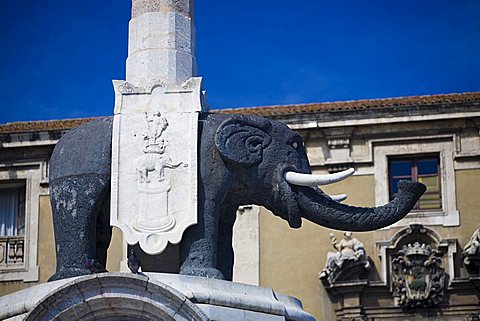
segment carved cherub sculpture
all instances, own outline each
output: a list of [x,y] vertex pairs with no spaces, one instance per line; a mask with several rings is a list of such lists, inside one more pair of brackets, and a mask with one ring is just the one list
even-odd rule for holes
[[480,228],[474,232],[469,241],[465,246],[462,255],[463,261],[465,266],[467,270],[470,275],[480,275]]
[[168,126],[168,123],[166,118],[162,116],[160,112],[156,112],[149,116],[146,112],[145,114],[146,120],[146,125],[147,129],[143,134],[144,139],[148,141],[147,146],[157,144],[157,141]]
[[476,230],[471,237],[468,243],[465,245],[464,252],[468,254],[474,254],[478,252],[476,251],[480,251],[480,228]]
[[365,256],[364,244],[352,236],[352,232],[346,231],[344,234],[344,238],[339,243],[333,233],[329,235],[333,246],[338,252],[329,252],[327,255],[327,260],[326,264],[324,268],[320,273],[320,279],[327,276],[334,271],[341,268],[345,262],[350,260],[357,261]]
[[134,162],[136,171],[138,175],[138,181],[141,183],[150,183],[149,172],[155,172],[157,177],[157,181],[161,182],[165,180],[165,168],[174,169],[179,167],[184,162],[174,163],[166,150],[168,143],[167,139],[161,137],[168,125],[167,119],[160,112],[156,112],[150,115],[145,113],[146,130],[142,135],[146,143],[143,150],[144,154],[136,158]]

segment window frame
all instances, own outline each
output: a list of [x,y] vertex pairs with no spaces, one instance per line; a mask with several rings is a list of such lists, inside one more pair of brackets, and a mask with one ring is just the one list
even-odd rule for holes
[[[18,212],[16,213],[15,234],[10,236],[23,236],[25,235],[25,229],[26,195],[26,180],[16,179],[15,180],[9,181],[0,181],[0,191],[5,190],[17,190],[21,193],[23,194],[24,198],[23,205],[24,205],[22,210],[24,218],[23,217],[24,224],[23,229],[24,229],[21,235],[19,233],[19,220],[18,220],[20,216]],[[5,237],[9,237],[9,236],[0,234],[0,238]]]
[[[22,204],[23,208],[19,206],[17,207],[17,211],[14,215],[16,216],[15,221],[15,226],[13,235],[0,235],[0,270],[8,270],[21,268],[25,266],[25,241],[26,197],[26,181],[17,179],[10,181],[0,181],[0,192],[3,190],[13,190],[17,192],[19,197],[23,196],[23,205],[17,198],[18,205]],[[14,247],[14,256],[13,260],[16,260],[15,254],[20,250],[18,245],[21,244],[21,250],[23,254],[21,258],[21,264],[14,262],[9,262],[10,252],[12,247],[11,243],[15,243]],[[20,215],[23,215],[23,231],[19,234],[20,228],[19,230]],[[20,243],[16,242],[21,241]]]
[[438,177],[438,192],[430,192],[427,190],[423,195],[430,194],[439,194],[440,203],[440,207],[436,208],[429,208],[423,209],[419,208],[419,202],[418,200],[411,212],[412,213],[418,212],[422,212],[437,211],[442,210],[443,203],[442,196],[442,185],[440,160],[440,156],[437,152],[433,154],[422,154],[411,156],[412,155],[392,156],[388,156],[388,172],[389,200],[391,201],[396,193],[392,193],[392,179],[400,179],[404,178],[408,180],[405,176],[401,175],[397,176],[391,175],[391,163],[395,161],[411,161],[412,163],[410,176],[412,181],[417,182],[419,181],[418,166],[418,162],[424,160],[436,159],[438,163],[437,166],[437,170],[436,174],[424,174],[419,176],[424,177]]
[[34,282],[39,280],[39,273],[37,253],[38,249],[39,208],[39,198],[41,191],[40,183],[41,183],[42,163],[31,163],[29,164],[0,166],[0,184],[7,184],[16,181],[25,181],[25,224],[23,254],[23,265],[14,265],[0,269],[0,282],[5,281],[15,281]]
[[390,194],[389,181],[389,158],[402,157],[416,157],[429,154],[437,154],[439,157],[442,208],[434,210],[415,210],[410,212],[406,217],[385,229],[407,226],[413,223],[421,223],[427,225],[460,226],[459,213],[457,208],[455,186],[454,155],[454,142],[450,139],[417,139],[415,140],[396,140],[380,142],[376,142],[373,146],[374,166],[375,192],[375,205],[380,206],[389,202]]

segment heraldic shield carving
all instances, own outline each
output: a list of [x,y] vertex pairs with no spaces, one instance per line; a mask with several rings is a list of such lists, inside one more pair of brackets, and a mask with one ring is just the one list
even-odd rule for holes
[[407,307],[431,307],[437,305],[444,301],[445,289],[447,280],[445,271],[441,266],[441,259],[438,251],[434,250],[430,245],[416,243],[405,245],[402,249],[398,251],[396,257],[392,261],[392,280],[393,294],[396,305]]

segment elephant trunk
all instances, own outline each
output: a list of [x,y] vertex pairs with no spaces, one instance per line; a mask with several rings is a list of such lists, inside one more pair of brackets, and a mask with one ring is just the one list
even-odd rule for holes
[[400,181],[398,185],[399,192],[392,201],[382,206],[372,208],[351,206],[338,203],[324,194],[318,192],[311,188],[305,187],[297,187],[297,201],[302,210],[302,216],[308,220],[320,225],[330,228],[342,230],[357,231],[367,231],[382,228],[392,224],[406,216],[426,190],[426,186],[418,182]]

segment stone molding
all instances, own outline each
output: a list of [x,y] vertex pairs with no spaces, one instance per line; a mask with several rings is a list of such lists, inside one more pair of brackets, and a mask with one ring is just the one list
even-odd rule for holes
[[[430,105],[424,105],[417,102],[412,102],[411,106],[403,106],[400,108],[393,108],[384,104],[378,107],[366,107],[361,110],[356,110],[351,108],[347,108],[340,110],[331,109],[330,103],[317,104],[318,108],[314,108],[308,111],[299,112],[304,105],[297,105],[285,106],[290,111],[282,114],[282,106],[271,106],[256,108],[249,112],[253,114],[271,118],[287,123],[293,129],[306,129],[372,125],[407,123],[429,121],[452,120],[467,118],[471,118],[480,117],[480,112],[478,109],[478,99],[479,93],[474,93],[477,97],[471,102],[440,102],[441,98],[436,104]],[[248,107],[241,109],[229,109],[221,112],[228,113],[249,113]],[[358,101],[338,102],[339,105],[354,104],[360,104],[365,101],[359,100]],[[448,99],[448,95],[439,95],[444,97]],[[405,97],[414,99],[417,97]],[[405,98],[394,98],[400,100]]]
[[353,159],[351,157],[351,141],[352,137],[355,127],[341,127],[339,128],[330,128],[321,130],[324,136],[327,141],[328,150],[327,157],[325,161],[325,165],[327,165],[329,169],[329,172],[333,172],[340,171],[346,169],[353,163]]
[[89,276],[73,280],[57,288],[37,302],[32,310],[28,311],[25,321],[55,320],[69,320],[118,319],[123,320],[127,318],[135,320],[164,320],[205,321],[209,320],[202,311],[182,294],[173,288],[160,282],[153,282],[146,277],[130,274],[126,275],[118,274],[109,275],[105,274],[97,276]]
[[385,229],[405,226],[420,221],[426,225],[458,226],[460,223],[460,217],[456,202],[456,191],[454,165],[454,142],[450,139],[440,139],[424,139],[419,142],[405,141],[402,140],[379,143],[373,145],[373,151],[375,162],[374,168],[375,188],[375,205],[378,206],[388,203],[389,197],[388,158],[392,156],[401,156],[410,155],[413,157],[424,154],[439,154],[440,170],[442,205],[442,209],[438,210],[420,211],[414,211],[409,214],[403,219]]
[[157,273],[146,273],[142,275],[136,275],[129,273],[104,273],[61,280],[38,285],[0,298],[0,319],[17,317],[17,320],[88,320],[96,318],[117,318],[125,315],[137,320],[238,320],[251,320],[274,321],[286,320],[297,321],[314,321],[313,316],[303,310],[299,300],[289,296],[274,292],[273,289],[207,278]]
[[0,166],[0,182],[8,180],[21,180],[25,182],[26,192],[25,224],[24,247],[24,263],[23,267],[15,267],[11,269],[8,268],[0,271],[0,281],[13,281],[20,280],[26,282],[33,282],[39,280],[39,270],[37,257],[38,245],[39,209],[39,196],[42,191],[41,183],[46,165],[44,162],[31,162],[27,164],[18,163],[13,166]]
[[[378,146],[389,146],[400,149],[405,145],[415,146],[418,141],[419,147],[426,143],[434,147],[437,141],[442,141],[451,145],[446,152],[454,154],[448,154],[450,167],[449,172],[460,170],[480,169],[480,163],[478,157],[480,153],[480,136],[474,132],[474,128],[467,126],[464,120],[458,120],[457,127],[462,128],[466,126],[469,128],[445,133],[447,130],[439,131],[437,127],[433,129],[427,126],[391,124],[390,133],[384,132],[384,125],[374,126],[356,126],[350,137],[336,140],[328,133],[330,129],[309,129],[299,131],[305,138],[305,144],[311,166],[315,168],[315,172],[320,174],[336,172],[352,167],[356,169],[355,176],[380,174],[387,178],[387,175],[379,172],[387,169],[378,168],[375,150]],[[452,206],[454,200],[450,200],[449,203],[451,207],[448,213],[433,213],[437,218],[429,218],[423,223],[451,226],[459,218]],[[388,199],[387,183],[385,181],[383,193],[385,193],[384,199]],[[396,226],[405,226],[412,222],[399,221]],[[398,133],[394,138],[391,133]],[[440,153],[440,148],[433,152]],[[346,145],[347,138],[349,142],[348,148]],[[354,127],[345,127],[350,130]],[[422,148],[416,148],[417,152]],[[427,214],[423,216],[433,216]],[[449,213],[449,217],[444,217]],[[393,155],[397,154],[394,150]],[[454,196],[450,193],[449,197]]]
[[424,115],[433,113],[434,114],[449,112],[453,112],[457,113],[463,111],[476,110],[480,102],[480,92],[464,92],[466,93],[443,94],[417,96],[395,97],[375,99],[368,99],[314,103],[283,105],[263,106],[253,109],[247,107],[243,108],[225,109],[225,113],[251,114],[259,116],[270,117],[268,116],[285,117],[300,115],[310,116],[317,113],[328,114],[330,113],[338,118],[348,112],[358,116],[366,116],[366,118],[383,117],[381,116],[396,114],[409,114],[413,110]]
[[[336,162],[354,164],[357,170],[356,175],[370,175],[374,173],[374,146],[388,142],[402,144],[409,141],[422,141],[442,138],[453,142],[453,157],[455,170],[480,168],[479,154],[480,137],[478,133],[479,113],[460,112],[455,113],[447,112],[435,116],[427,122],[426,115],[414,120],[410,116],[397,122],[393,119],[400,113],[396,111],[379,118],[367,117],[372,116],[365,112],[364,119],[356,119],[344,124],[340,124],[336,127],[326,122],[324,127],[316,124],[324,116],[324,112],[318,112],[296,123],[294,120],[302,115],[292,115],[272,118],[283,121],[291,127],[306,136],[306,146],[308,150],[311,165],[316,166],[318,170],[331,171],[332,164]],[[346,146],[347,139],[349,147]],[[336,135],[342,133],[346,135]]]
[[250,205],[246,206],[240,206],[237,212],[237,218],[233,230],[233,245],[235,256],[233,275],[233,281],[253,285],[259,285],[260,271],[260,246],[259,223],[260,207],[256,205]]

